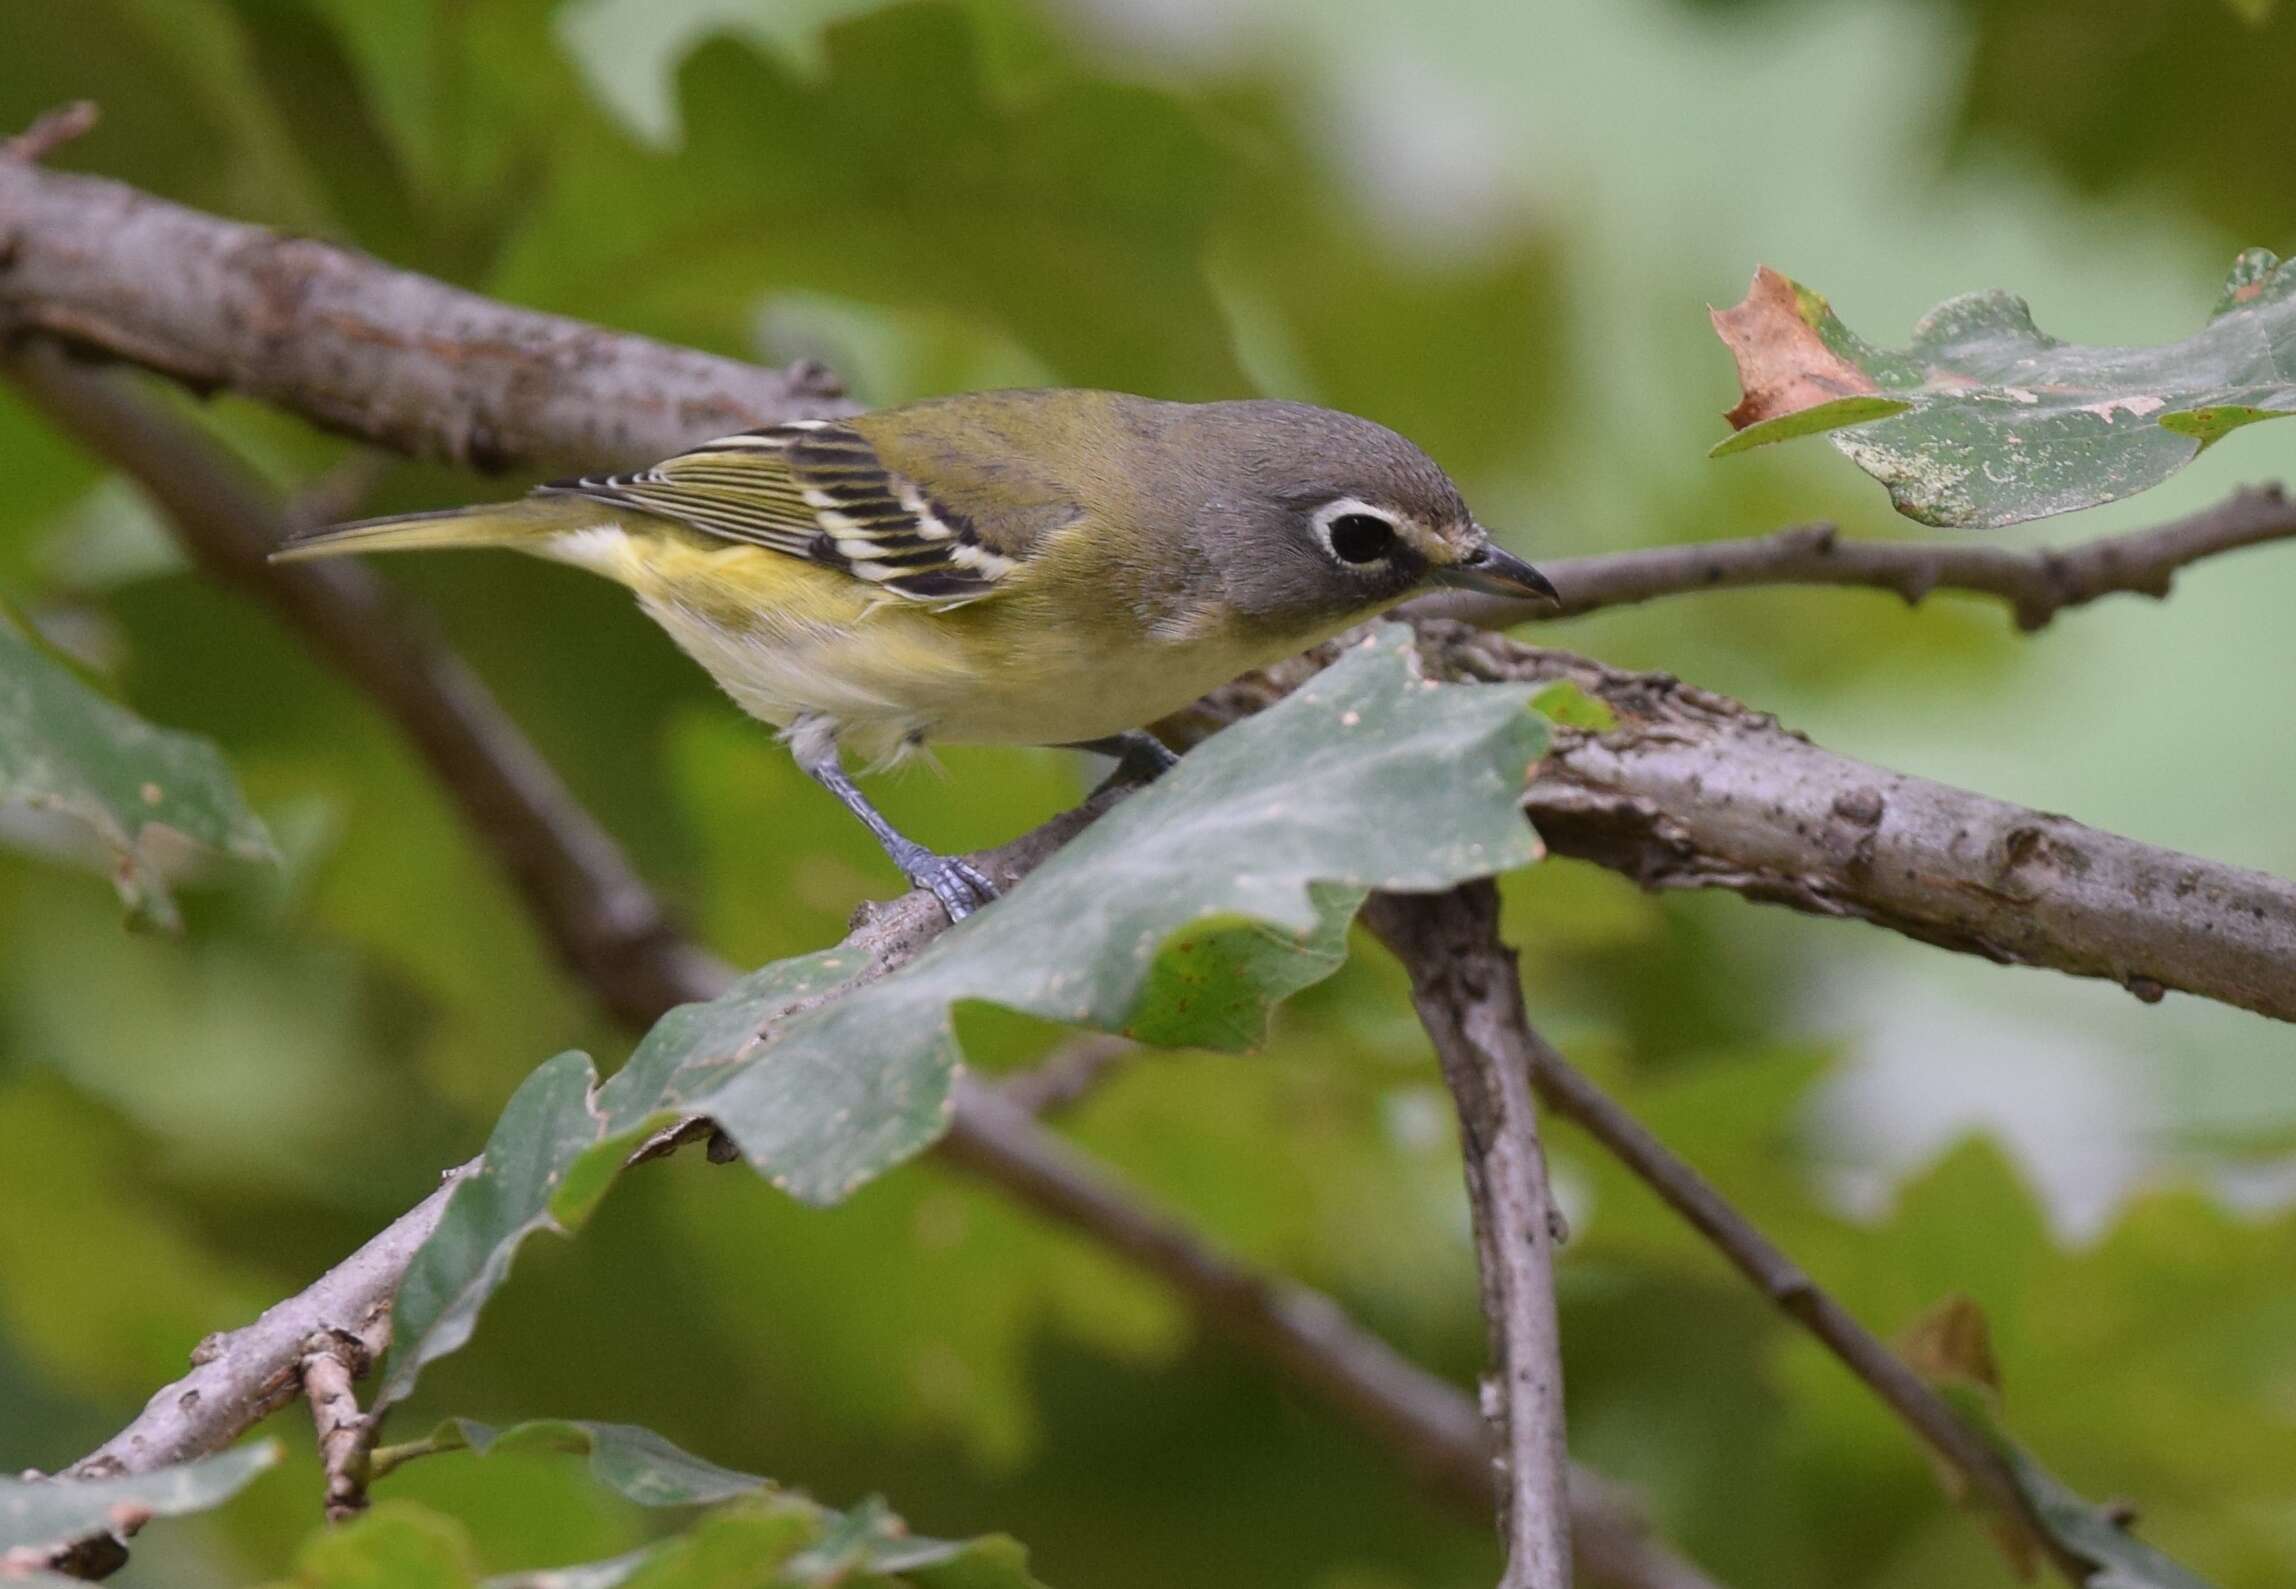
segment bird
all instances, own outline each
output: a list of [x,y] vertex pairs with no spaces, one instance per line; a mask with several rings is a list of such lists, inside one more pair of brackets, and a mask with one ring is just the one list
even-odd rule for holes
[[717,438],[638,470],[552,481],[513,501],[369,519],[302,532],[271,553],[275,560],[432,548],[506,547],[614,579],[743,710],[779,730],[801,768],[851,810],[913,885],[930,890],[953,923],[997,897],[993,882],[963,858],[939,855],[898,832],[852,781],[848,754],[873,772],[939,741],[1075,747],[1116,756],[1128,776],[1152,778],[1177,760],[1145,727],[1241,674],[1298,653],[1432,586],[1556,600],[1554,588],[1532,565],[1493,543],[1446,472],[1415,444],[1380,423],[1326,408],[1273,398],[1184,403],[1092,389],[959,393],[836,418],[796,418]]

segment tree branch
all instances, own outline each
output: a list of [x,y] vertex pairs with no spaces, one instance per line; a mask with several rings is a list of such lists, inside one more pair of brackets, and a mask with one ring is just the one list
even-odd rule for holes
[[[267,564],[259,554],[284,529],[277,508],[223,450],[108,374],[79,369],[54,351],[29,347],[7,369],[51,418],[144,486],[201,565],[259,598],[384,706],[430,763],[482,843],[500,858],[538,927],[609,1011],[634,1026],[646,1026],[675,1004],[714,997],[729,981],[724,965],[680,935],[645,885],[472,675],[363,568],[346,564]],[[1207,1326],[1257,1352],[1472,1505],[1488,1502],[1488,1450],[1473,1405],[1453,1387],[1411,1364],[1320,1293],[1247,1270],[1117,1187],[1083,1157],[990,1090],[963,1082],[941,1154],[1172,1283]],[[324,1277],[243,1329],[211,1339],[187,1376],[158,1391],[135,1421],[74,1466],[73,1472],[147,1471],[216,1449],[298,1396],[308,1340],[317,1332],[347,1332],[378,1357],[389,1341],[389,1308],[408,1261],[438,1223],[449,1187],[444,1185]],[[1583,1471],[1572,1482],[1576,1546],[1593,1582],[1628,1589],[1714,1589],[1711,1582],[1654,1538],[1619,1486]],[[845,945],[865,951],[875,976],[906,962],[946,926],[931,895],[917,891],[864,909]],[[1105,788],[1094,800],[975,860],[1002,886],[1015,883],[1122,792]]]
[[1508,1565],[1500,1589],[1571,1589],[1563,1382],[1552,1262],[1561,1219],[1552,1202],[1523,1056],[1529,1039],[1516,958],[1498,937],[1498,890],[1486,879],[1436,895],[1374,895],[1365,908],[1364,922],[1396,955],[1411,976],[1413,999],[1456,1105],[1490,1344],[1483,1410],[1494,1436],[1498,1517]]
[[1720,888],[1814,914],[1862,919],[1928,943],[1994,960],[2115,981],[2147,1003],[2181,990],[2283,1020],[2296,1020],[2296,885],[2275,876],[2154,846],[1929,779],[1889,771],[1822,749],[1762,712],[1664,676],[1624,673],[1566,653],[1533,651],[1461,628],[1426,642],[1464,677],[1568,680],[1613,709],[1620,726],[1607,734],[1562,732],[1527,789],[1525,809],[1552,850],[1624,872],[1647,888]]
[[1027,1114],[1039,1118],[1066,1113],[1132,1061],[1152,1051],[1131,1040],[1113,1034],[1084,1032],[1060,1044],[1033,1067],[1004,1079],[996,1089],[1003,1098]]
[[409,453],[494,470],[547,462],[599,467],[650,462],[704,437],[789,418],[851,412],[834,377],[816,364],[775,371],[500,303],[326,243],[220,219],[98,177],[52,172],[13,158],[0,166],[0,333],[44,332],[87,350],[132,361],[206,392],[225,388],[281,405],[324,427]]
[[299,1372],[303,1394],[310,1408],[325,1481],[325,1514],[329,1522],[341,1522],[367,1508],[368,1451],[375,1424],[359,1407],[353,1382],[365,1373],[372,1359],[363,1342],[351,1335],[320,1330],[307,1341]]
[[1671,595],[1735,588],[1789,585],[1867,587],[1896,594],[1911,605],[1940,590],[1994,597],[2008,604],[2020,631],[2043,629],[2060,612],[2119,592],[2166,598],[2179,568],[2227,552],[2296,537],[2296,507],[2273,485],[2236,491],[2223,502],[2160,526],[2099,538],[2062,549],[2016,550],[1969,540],[1906,542],[1847,540],[1828,522],[1799,526],[1756,537],[1667,546],[1540,562],[1561,596],[1559,603],[1462,594],[1424,598],[1411,611],[1491,628],[1568,617]]
[[[1716,888],[1813,914],[1864,920],[1925,942],[1988,959],[2115,981],[2148,1003],[2178,989],[2282,1020],[2296,1020],[2296,882],[2120,837],[2071,820],[1831,753],[1748,706],[1665,675],[1619,671],[1567,652],[1532,648],[1451,620],[1419,620],[1421,660],[1433,676],[1465,680],[1570,683],[1611,710],[1616,728],[1597,733],[1558,728],[1526,791],[1525,810],[1552,852],[1595,862],[1652,889]],[[1230,684],[1162,726],[1174,743],[1185,743],[1280,696],[1336,655],[1345,639]]]
[[454,1185],[477,1166],[476,1159],[448,1173],[432,1193],[303,1291],[274,1305],[249,1325],[205,1339],[193,1353],[191,1372],[156,1392],[136,1420],[69,1468],[77,1476],[154,1471],[224,1448],[245,1431],[297,1398],[307,1344],[315,1334],[348,1334],[376,1358],[388,1347],[390,1303],[415,1252],[436,1227]]
[[1966,1426],[1918,1374],[1820,1287],[1695,1170],[1565,1059],[1536,1030],[1525,1026],[1517,1059],[1546,1106],[1580,1125],[1711,1243],[1761,1292],[1837,1357],[1993,1510],[2022,1527],[2076,1586],[2088,1581],[2091,1565],[2068,1552],[2039,1521],[2000,1453]]
[[[1475,1184],[1477,1150],[1488,1153],[1497,1125],[1469,1126],[1470,1111],[1482,1118],[1528,1104],[1519,1089],[1527,1085],[1551,1110],[1574,1121],[1717,1248],[1763,1294],[1835,1355],[1991,1508],[2023,1529],[2077,1585],[2085,1580],[2088,1566],[2064,1551],[2040,1524],[2001,1455],[1964,1424],[1910,1366],[1864,1328],[1694,1169],[1565,1059],[1527,1020],[1514,955],[1499,938],[1496,890],[1484,883],[1439,896],[1374,895],[1363,920],[1404,966],[1448,1080],[1455,1069],[1475,1073],[1468,1086],[1489,1089],[1500,1071],[1513,1083],[1504,1105],[1461,1100],[1471,1185]],[[1514,1221],[1515,1245],[1546,1254],[1545,1235],[1525,1207]],[[1507,1350],[1544,1350],[1553,1342],[1495,1343],[1494,1361],[1508,1363]],[[1486,1278],[1486,1310],[1509,1306]],[[1525,1283],[1545,1282],[1551,1306],[1551,1282],[1541,1264]],[[1545,1196],[1543,1165],[1534,1175],[1537,1195]],[[1478,1205],[1491,1196],[1488,1184],[1477,1192]],[[1560,1430],[1560,1404],[1550,1414]]]

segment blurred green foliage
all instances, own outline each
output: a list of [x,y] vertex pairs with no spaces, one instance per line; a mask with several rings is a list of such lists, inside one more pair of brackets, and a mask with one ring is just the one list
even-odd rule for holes
[[[1757,256],[1826,285],[1855,323],[1900,324],[1954,290],[2012,285],[2069,336],[2176,335],[2230,243],[2285,247],[2287,163],[2267,157],[2296,22],[2117,0],[1935,0],[1855,7],[1269,0],[1237,9],[1053,0],[79,0],[10,10],[0,125],[91,95],[105,123],[57,158],[231,214],[335,237],[489,292],[746,357],[825,356],[872,402],[992,383],[1089,380],[1182,397],[1260,388],[1362,410],[1425,442],[1522,549],[1656,543],[1838,515],[1852,531],[1896,527],[1829,459],[1701,463],[1731,393],[1698,305],[1732,298]],[[124,935],[107,887],[40,854],[0,852],[0,1417],[10,1466],[61,1466],[130,1416],[198,1338],[305,1284],[473,1151],[519,1080],[557,1049],[624,1052],[391,731],[255,608],[180,571],[128,494],[0,390],[0,583],[143,717],[218,742],[284,856],[186,889],[180,940]],[[2011,1429],[2084,1494],[2135,1497],[2149,1538],[2227,1589],[2278,1585],[2296,1554],[2293,1217],[2269,1171],[2296,1121],[2284,1035],[2173,1002],[2159,1009],[1720,899],[1651,900],[1607,874],[1554,863],[1508,881],[1507,916],[1542,1024],[1884,1334],[1959,1291],[1992,1316]],[[1446,1589],[1490,1580],[1490,1528],[1416,1491],[1390,1460],[1101,1252],[928,1160],[819,1212],[689,1157],[631,1176],[575,1243],[533,1252],[465,1352],[434,1365],[398,1434],[447,1415],[620,1419],[842,1504],[881,1491],[928,1534],[1013,1534],[1056,1585]],[[1772,591],[1603,615],[1568,642],[1751,696],[1851,751],[2282,872],[2296,857],[2278,802],[2296,756],[2248,681],[2286,677],[2287,560],[2255,553],[2236,579],[2194,570],[2167,607],[2108,606],[2022,643],[1986,608]],[[1727,1582],[1795,1589],[1980,1589],[2012,1580],[1892,1420],[1589,1145],[1561,1128],[1554,1156],[1575,1234],[1561,1276],[1575,1447],[1642,1490],[1668,1533]],[[1417,1358],[1469,1383],[1483,1347],[1447,1104],[1390,966],[1370,951],[1284,1009],[1262,1054],[1144,1058],[1063,1124],[1240,1254],[1323,1287]],[[820,948],[889,877],[863,837],[608,588],[572,571],[477,556],[394,566],[698,933],[744,965]],[[384,1532],[448,1576],[613,1557],[662,1526],[553,1457],[417,1462],[386,1480]],[[232,1585],[291,1573],[318,1506],[307,1441],[221,1512],[173,1526],[123,1582]],[[1083,787],[1072,757],[960,749],[881,792],[890,815],[928,843],[972,846],[1021,832]],[[228,399],[186,408],[292,491],[351,450],[279,416]],[[2204,458],[2141,512],[2162,515],[2288,459],[2263,432]],[[982,1069],[1025,1064],[1053,1039],[1038,1023],[968,1009],[958,1030]],[[509,488],[401,463],[371,495],[378,513]]]

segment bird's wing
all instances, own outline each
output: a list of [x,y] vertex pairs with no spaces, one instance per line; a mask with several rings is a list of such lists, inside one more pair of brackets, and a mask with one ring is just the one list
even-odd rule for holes
[[639,471],[556,482],[536,488],[539,495],[572,495],[673,520],[703,534],[762,547],[842,572],[906,599],[942,608],[990,596],[1017,562],[986,545],[967,517],[937,502],[920,485],[888,468],[860,432],[836,421],[803,420],[720,438]]

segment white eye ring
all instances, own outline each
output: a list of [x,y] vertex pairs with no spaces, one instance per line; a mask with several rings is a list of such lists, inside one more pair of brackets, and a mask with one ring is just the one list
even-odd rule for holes
[[[1322,547],[1335,563],[1344,568],[1360,571],[1378,565],[1399,536],[1398,524],[1391,513],[1355,498],[1343,497],[1326,504],[1314,514],[1311,524]],[[1389,534],[1388,543],[1369,557],[1351,557],[1344,554],[1334,542],[1334,527],[1343,520],[1358,516],[1372,519],[1385,526]]]

